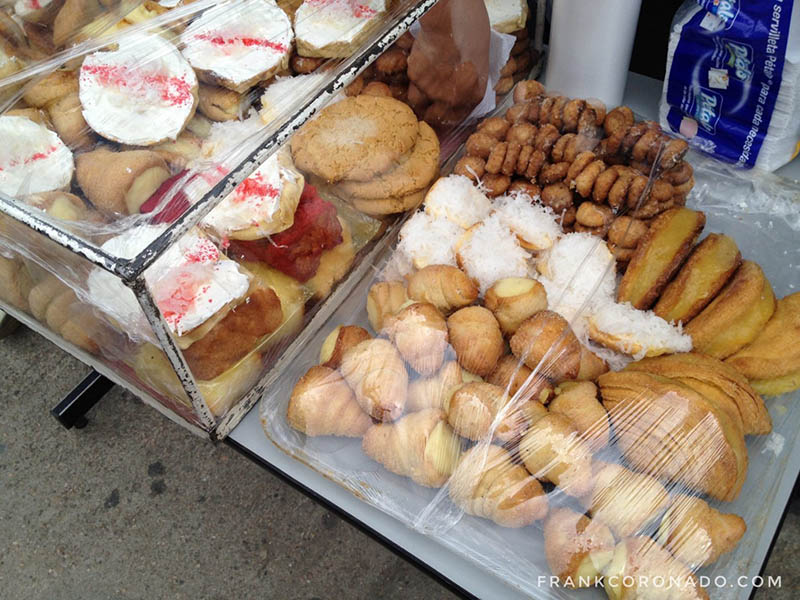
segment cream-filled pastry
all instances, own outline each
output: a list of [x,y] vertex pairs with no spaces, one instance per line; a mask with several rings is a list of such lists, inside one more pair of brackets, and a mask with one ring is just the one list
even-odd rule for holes
[[276,4],[262,0],[245,0],[234,5],[224,4],[207,11],[190,25],[181,36],[184,56],[197,71],[201,80],[242,93],[260,81],[268,79],[277,72],[287,68],[292,44],[293,32],[289,18]]
[[[250,277],[237,263],[226,258],[208,237],[198,230],[193,229],[171,246],[145,273],[145,279],[155,302],[172,332],[179,337],[191,332],[214,317],[224,316],[233,304],[245,296],[250,285]],[[148,329],[144,315],[134,294],[116,277],[100,269],[95,269],[88,277],[89,293],[93,303],[127,331],[142,332]],[[124,258],[133,258],[166,230],[166,225],[137,227],[107,241],[102,248],[111,254]]]
[[0,116],[0,192],[11,197],[68,188],[74,172],[74,162],[72,152],[61,140],[58,135],[44,126],[23,116]]
[[304,186],[304,177],[294,166],[287,148],[273,155],[206,216],[202,223],[204,227],[212,231],[221,239],[255,240],[286,230],[293,224],[294,217]]
[[389,0],[305,0],[296,12],[294,24],[298,53],[303,56],[315,57],[342,58],[350,56],[363,39],[380,14],[388,10]]
[[96,52],[86,57],[79,72],[79,93],[84,119],[93,130],[105,138],[124,144],[147,146],[176,139],[195,112],[198,100],[198,84],[196,75],[189,64],[173,45],[160,37],[138,34],[121,39],[116,50]]

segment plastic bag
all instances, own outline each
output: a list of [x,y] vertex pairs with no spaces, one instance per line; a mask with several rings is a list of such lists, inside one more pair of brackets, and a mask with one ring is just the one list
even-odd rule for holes
[[[266,435],[283,450],[408,525],[430,536],[535,598],[547,584],[553,597],[574,597],[567,588],[604,585],[609,596],[657,594],[690,598],[736,597],[736,586],[711,589],[716,574],[735,580],[762,533],[762,491],[775,489],[786,465],[781,459],[797,439],[798,408],[789,396],[764,400],[756,391],[771,364],[773,384],[796,371],[800,358],[790,341],[800,318],[795,294],[774,302],[800,284],[796,268],[796,220],[775,218],[767,230],[760,202],[739,206],[751,189],[710,160],[693,169],[683,158],[687,150],[652,125],[636,123],[628,108],[611,110],[579,100],[543,96],[541,85],[529,83],[519,87],[514,108],[480,123],[455,168],[463,173],[439,179],[427,194],[422,210],[408,217],[394,243],[386,243],[380,272],[366,276],[264,395],[259,412]],[[763,188],[792,196],[798,189],[773,180]],[[764,348],[779,345],[784,361]]]
[[665,81],[660,109],[661,124],[666,128],[687,138],[692,145],[724,161],[748,168],[755,166],[771,172],[793,159],[800,148],[800,124],[798,106],[800,102],[800,20],[797,2],[745,6],[735,2],[698,2],[685,1],[675,16],[670,37]]

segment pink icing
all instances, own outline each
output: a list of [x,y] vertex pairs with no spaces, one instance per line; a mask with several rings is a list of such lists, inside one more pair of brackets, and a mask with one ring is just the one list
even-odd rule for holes
[[135,95],[142,96],[144,91],[149,88],[157,90],[161,99],[173,106],[179,106],[193,103],[192,86],[182,77],[169,76],[159,73],[149,73],[141,68],[131,68],[125,65],[88,65],[84,64],[81,69],[81,74],[94,76],[102,86],[109,87],[125,88]]
[[196,39],[209,42],[213,45],[221,47],[235,45],[242,45],[246,47],[258,47],[267,48],[282,53],[288,50],[286,44],[277,43],[266,39],[243,36],[229,36],[227,37],[217,33],[202,33],[194,36]]

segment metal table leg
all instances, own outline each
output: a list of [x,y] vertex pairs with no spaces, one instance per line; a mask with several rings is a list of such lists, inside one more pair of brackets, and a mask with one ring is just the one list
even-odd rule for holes
[[74,427],[80,429],[86,426],[88,421],[85,415],[114,385],[114,383],[93,369],[86,377],[51,410],[51,414],[67,429]]

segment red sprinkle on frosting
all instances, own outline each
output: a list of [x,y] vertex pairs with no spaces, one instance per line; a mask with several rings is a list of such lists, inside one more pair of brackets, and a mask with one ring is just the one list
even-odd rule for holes
[[254,174],[244,180],[234,191],[234,202],[240,203],[250,201],[260,206],[264,199],[277,199],[280,195],[280,191],[264,180],[263,174]]
[[378,11],[356,0],[306,0],[307,5],[308,4],[319,6],[340,6],[343,8],[349,8],[352,15],[356,18],[368,19],[376,15]]
[[163,101],[173,106],[180,106],[193,103],[192,87],[184,77],[169,76],[162,73],[149,72],[139,67],[129,67],[125,65],[112,65],[108,64],[88,65],[84,63],[81,69],[81,74],[94,76],[102,86],[124,89],[134,96],[144,97],[149,89],[156,90]]
[[[13,168],[22,165],[28,165],[40,160],[46,159],[58,149],[58,146],[54,144],[45,150],[40,152],[37,152],[32,155],[21,160],[15,159],[11,160],[6,166],[8,168]],[[0,171],[2,171],[4,167],[0,167]]]
[[206,41],[216,46],[221,47],[237,45],[248,47],[260,47],[270,49],[281,53],[285,52],[289,49],[285,44],[273,42],[267,39],[243,36],[226,36],[216,33],[202,33],[194,36],[195,39]]
[[188,263],[204,263],[215,262],[219,260],[220,254],[218,249],[210,240],[201,238],[185,255],[185,257]]

